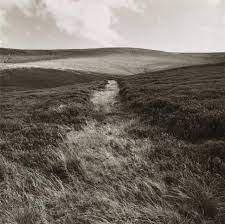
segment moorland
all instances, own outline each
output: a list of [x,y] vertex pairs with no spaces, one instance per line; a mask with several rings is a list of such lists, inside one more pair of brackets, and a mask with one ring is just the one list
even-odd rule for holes
[[205,224],[223,224],[225,219],[225,54],[221,53],[172,53],[129,48],[70,50],[28,50],[0,49],[0,223],[13,224],[38,224],[106,223]]

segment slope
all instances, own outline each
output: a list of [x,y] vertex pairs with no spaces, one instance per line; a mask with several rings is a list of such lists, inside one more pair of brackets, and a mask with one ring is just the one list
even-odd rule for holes
[[38,67],[42,68],[79,70],[104,73],[123,75],[130,75],[150,71],[187,66],[198,64],[219,63],[224,61],[225,54],[221,53],[204,54],[178,53],[172,53],[142,49],[132,48],[100,48],[98,49],[85,49],[63,50],[26,50],[4,49],[0,49],[0,61],[2,61],[1,65],[2,69],[20,67]]

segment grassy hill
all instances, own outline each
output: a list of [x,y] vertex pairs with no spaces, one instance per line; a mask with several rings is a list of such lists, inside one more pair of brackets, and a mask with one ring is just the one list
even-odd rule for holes
[[205,53],[172,53],[142,49],[132,48],[110,48],[88,49],[64,50],[27,50],[5,49],[1,48],[0,51],[0,61],[5,62],[0,66],[5,67],[37,67],[53,69],[69,69],[87,71],[104,73],[126,75],[131,75],[143,72],[145,72],[187,66],[198,64],[219,63],[224,61],[225,55],[222,53],[215,53],[209,54]]
[[[119,81],[120,85],[120,98],[123,103],[124,109],[129,114],[134,113],[133,117],[137,116],[139,119],[126,129],[130,136],[137,141],[141,139],[144,143],[149,138],[152,142],[147,150],[142,153],[145,164],[141,168],[152,174],[151,179],[156,178],[162,180],[160,186],[163,186],[162,182],[166,184],[166,192],[161,191],[158,195],[163,199],[163,211],[169,203],[173,211],[169,216],[163,214],[164,220],[158,222],[153,219],[155,223],[213,223],[211,224],[223,223],[225,219],[225,206],[223,186],[225,182],[225,90],[225,64],[218,65],[196,66],[141,74],[126,77]],[[151,197],[152,201],[157,197]],[[152,203],[156,205],[157,201]]]
[[141,74],[127,77],[120,81],[121,88],[120,92],[121,98],[129,111],[133,111],[142,116],[144,122],[146,122],[150,125],[160,126],[172,134],[186,140],[199,141],[210,139],[225,139],[225,64],[223,64],[200,66],[196,66],[172,69],[168,70]]
[[0,89],[4,90],[9,89],[19,90],[36,89],[51,88],[70,85],[83,83],[87,83],[93,81],[103,80],[108,78],[109,80],[112,76],[108,75],[104,75],[99,73],[79,71],[75,71],[69,70],[66,71],[54,69],[34,68],[13,68],[9,69],[0,71]]
[[[111,49],[36,51],[24,50],[0,49],[2,59],[11,54],[9,58],[1,65],[0,78],[0,223],[33,224],[112,223],[119,224],[123,223],[186,224],[223,224],[225,219],[225,75],[224,54],[180,54],[138,49],[118,49]],[[104,91],[107,81],[112,79],[118,82],[120,90],[111,107],[112,111],[97,110],[91,98],[100,96],[99,103],[104,106],[104,99],[113,95],[112,88]]]

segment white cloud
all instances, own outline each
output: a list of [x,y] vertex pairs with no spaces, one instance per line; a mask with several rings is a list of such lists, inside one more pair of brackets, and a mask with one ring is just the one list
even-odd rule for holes
[[[213,51],[215,46],[224,46],[223,38],[225,34],[225,0],[191,0],[187,1],[183,0],[100,0],[0,0],[0,39],[1,45],[6,45],[8,36],[9,45],[22,45],[26,47],[26,38],[16,38],[21,32],[25,33],[26,29],[31,32],[32,39],[34,30],[26,27],[27,19],[35,22],[31,24],[39,30],[42,30],[45,35],[52,36],[46,40],[43,34],[43,39],[39,39],[39,44],[45,46],[49,45],[58,47],[57,41],[55,46],[52,39],[54,38],[60,41],[61,47],[65,47],[63,41],[69,39],[71,40],[71,45],[79,46],[80,42],[83,47],[87,42],[87,46],[128,46],[156,48],[171,50],[188,48],[193,49],[205,49],[208,45]],[[62,33],[62,35],[55,30],[54,22]],[[133,14],[124,12],[121,8],[134,12]],[[22,29],[13,29],[18,23]],[[16,8],[21,11],[11,10]],[[73,37],[78,41],[73,42]],[[188,35],[193,32],[195,35]],[[21,17],[21,13],[26,15]],[[136,13],[142,13],[137,16]],[[29,16],[34,18],[26,18]],[[5,18],[9,18],[8,22]],[[46,30],[50,31],[46,34]],[[209,44],[216,43],[213,45]]]
[[27,13],[33,2],[33,0],[1,0],[0,3],[0,8],[5,9],[10,9],[14,7],[20,8],[24,13]]
[[3,32],[4,27],[8,26],[7,25],[6,17],[7,11],[7,10],[17,7],[15,8],[19,8],[23,13],[28,14],[30,7],[32,4],[33,0],[0,0],[0,46],[4,46],[4,45],[7,41],[7,40]]
[[[111,46],[125,43],[122,37],[113,29],[112,25],[118,22],[113,12],[113,9],[126,8],[133,11],[140,12],[142,9],[143,5],[136,0],[38,0],[0,0],[0,8],[7,10],[14,8],[19,8],[22,12],[28,16],[32,16],[33,11],[32,10],[35,5],[37,15],[45,16],[46,12],[51,14],[55,20],[56,24],[58,28],[72,35],[79,35],[87,39],[95,42],[103,46]],[[2,26],[3,26],[0,21],[0,30]],[[1,18],[5,17],[2,14]]]
[[[222,25],[225,26],[225,15],[223,15],[222,18]],[[224,31],[225,33],[225,28]]]
[[5,17],[5,13],[6,15],[5,11],[0,9],[0,46],[3,46],[5,41],[5,37],[3,33],[3,29],[7,24]]
[[209,4],[213,5],[217,5],[221,3],[221,0],[207,0]]
[[43,0],[44,3],[48,12],[52,14],[56,21],[58,27],[63,30],[71,34],[78,34],[88,39],[96,42],[103,46],[112,46],[119,43],[123,42],[122,37],[111,27],[114,20],[113,9],[121,8],[124,7],[137,12],[141,10],[141,8],[135,0],[82,0],[78,1],[72,0]]

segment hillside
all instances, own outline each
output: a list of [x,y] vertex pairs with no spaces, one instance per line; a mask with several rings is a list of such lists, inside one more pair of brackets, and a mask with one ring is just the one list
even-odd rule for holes
[[224,61],[225,55],[222,53],[203,54],[199,53],[196,54],[192,53],[172,53],[157,51],[143,49],[129,48],[100,48],[98,49],[54,50],[27,50],[5,49],[0,49],[0,61],[5,62],[0,65],[0,67],[5,68],[32,67],[36,67],[52,69],[58,69],[67,70],[65,69],[87,71],[111,74],[127,75],[131,75],[144,72],[153,71],[199,64],[219,63]]
[[186,67],[136,75],[123,78],[120,82],[121,91],[120,89],[121,99],[128,110],[137,113],[142,117],[143,121],[148,123],[149,125],[158,126],[170,133],[182,139],[196,142],[199,142],[210,139],[221,139],[225,140],[225,81],[225,64]]
[[[9,57],[7,63],[3,63],[0,75],[0,223],[19,224],[84,224],[147,224],[223,224],[225,219],[225,74],[224,54],[180,54],[134,49],[94,49],[90,50],[26,51],[22,50],[14,50],[14,55]],[[12,49],[1,49],[1,55],[7,55]]]
[[111,75],[107,75],[93,72],[81,71],[66,70],[66,71],[54,69],[36,68],[11,68],[13,69],[1,70],[0,73],[0,91],[9,89],[14,90],[42,89],[60,87],[70,85],[102,80],[109,79],[113,76]]

